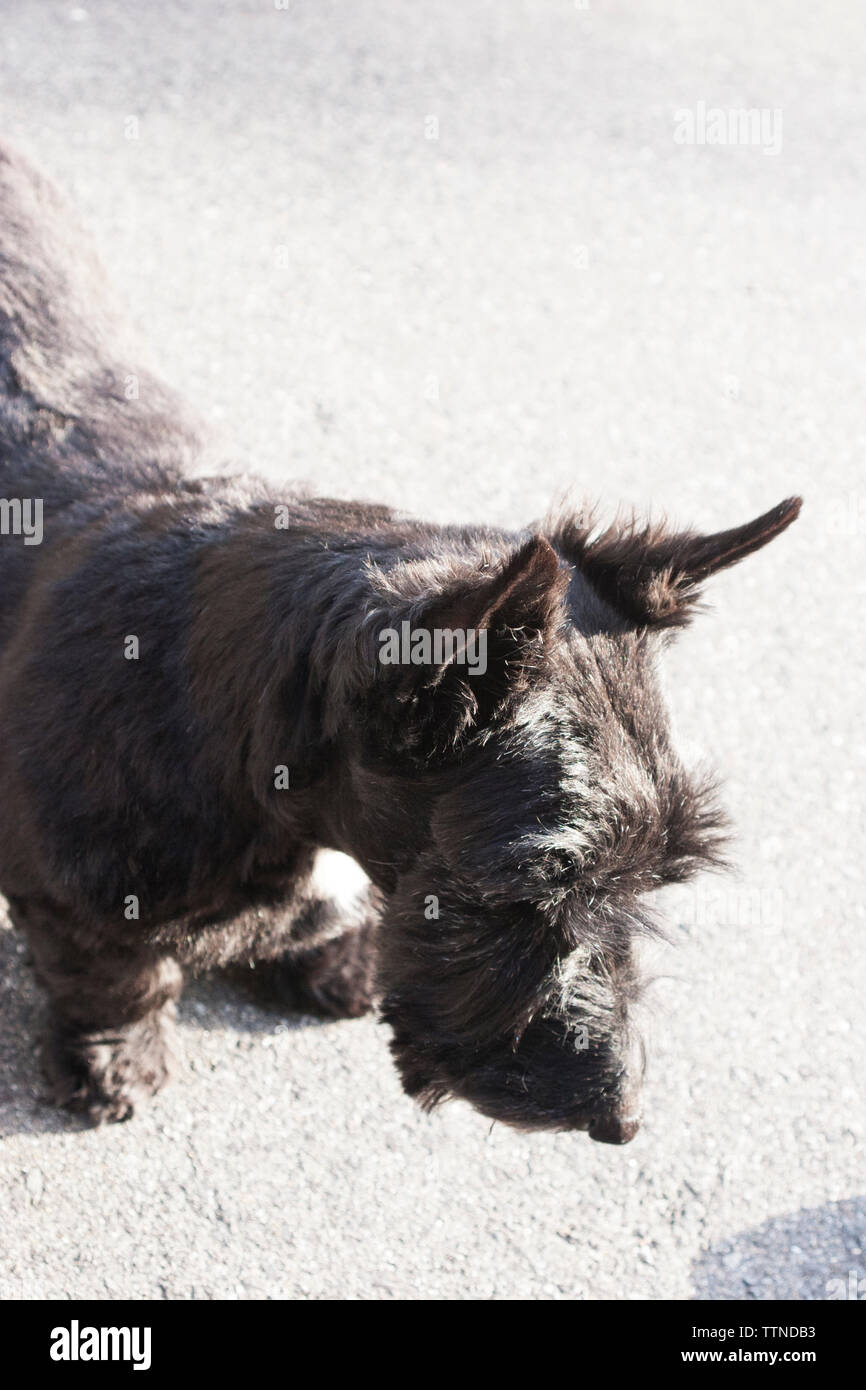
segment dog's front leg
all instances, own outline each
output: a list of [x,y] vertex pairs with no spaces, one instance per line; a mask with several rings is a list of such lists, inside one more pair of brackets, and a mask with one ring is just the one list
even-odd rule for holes
[[287,1006],[334,1018],[360,1017],[372,1008],[374,999],[375,967],[374,942],[375,925],[371,924],[349,930],[317,947],[305,951],[289,954],[273,967],[276,978],[274,982]]
[[156,1093],[170,1077],[175,1057],[173,1045],[175,1001],[182,989],[182,974],[175,960],[129,943],[121,946],[85,938],[66,915],[44,902],[12,900],[11,909],[13,921],[27,933],[38,977],[51,997],[51,1017],[43,1051],[43,1066],[53,1102],[82,1113],[95,1124],[130,1119],[137,1103]]
[[305,1010],[332,1018],[358,1017],[368,1012],[374,1003],[376,934],[381,907],[380,895],[354,860],[336,851],[319,850],[311,873],[295,892],[278,955],[272,950],[256,961],[256,976],[268,994],[290,1009]]

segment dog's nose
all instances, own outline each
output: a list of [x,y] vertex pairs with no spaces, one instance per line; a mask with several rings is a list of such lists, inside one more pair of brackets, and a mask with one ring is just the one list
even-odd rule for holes
[[589,1137],[599,1142],[621,1145],[631,1141],[640,1128],[640,1117],[636,1115],[612,1114],[595,1121],[589,1126]]

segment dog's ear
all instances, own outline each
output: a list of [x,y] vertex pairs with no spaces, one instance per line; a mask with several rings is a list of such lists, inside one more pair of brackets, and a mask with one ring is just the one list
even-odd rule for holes
[[569,520],[556,530],[553,539],[563,555],[577,564],[601,596],[631,623],[656,628],[684,626],[689,620],[692,607],[700,596],[699,585],[709,576],[738,562],[780,534],[799,514],[803,499],[793,496],[747,524],[707,536],[689,532],[675,532],[662,525],[615,524],[598,535],[595,526]]
[[454,579],[432,594],[430,586],[377,633],[379,670],[375,696],[390,713],[392,747],[414,747],[425,756],[454,747],[468,730],[483,726],[500,704],[528,681],[561,617],[568,576],[549,540],[536,535],[506,560]]
[[558,599],[566,588],[566,576],[561,570],[558,555],[548,540],[535,535],[511,557],[491,573],[484,572],[458,583],[454,590],[431,602],[424,613],[429,627],[495,632],[507,630],[524,642],[547,629],[556,611]]

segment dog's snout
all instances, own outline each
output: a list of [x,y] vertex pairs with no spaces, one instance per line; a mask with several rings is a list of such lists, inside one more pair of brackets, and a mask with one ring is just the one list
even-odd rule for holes
[[629,1142],[634,1138],[640,1127],[640,1116],[614,1113],[592,1122],[589,1128],[589,1134],[590,1138],[599,1142],[621,1145]]

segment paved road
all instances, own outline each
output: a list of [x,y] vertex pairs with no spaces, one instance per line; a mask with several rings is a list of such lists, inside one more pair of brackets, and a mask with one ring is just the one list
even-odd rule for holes
[[[190,0],[130,5],[5,2],[0,41],[0,124],[74,191],[165,371],[232,438],[235,457],[344,495],[364,493],[440,518],[523,524],[566,492],[648,507],[711,527],[739,522],[798,490],[808,505],[793,532],[713,587],[714,608],[671,652],[667,675],[683,744],[727,773],[727,803],[739,829],[738,874],[669,899],[675,947],[664,953],[652,1006],[647,1122],[638,1140],[621,1151],[570,1136],[518,1136],[455,1105],[427,1119],[401,1095],[378,1024],[281,1020],[213,980],[189,989],[181,1015],[187,1064],[176,1085],[130,1125],[90,1133],[39,1105],[34,1049],[42,1008],[15,937],[0,927],[0,1294],[13,1297],[310,1297],[825,1298],[830,1279],[866,1276],[863,1071],[864,539],[864,57],[866,18],[851,3],[572,4],[565,0],[332,4],[325,0]],[[729,146],[679,143],[676,113],[765,107],[766,140]]]

